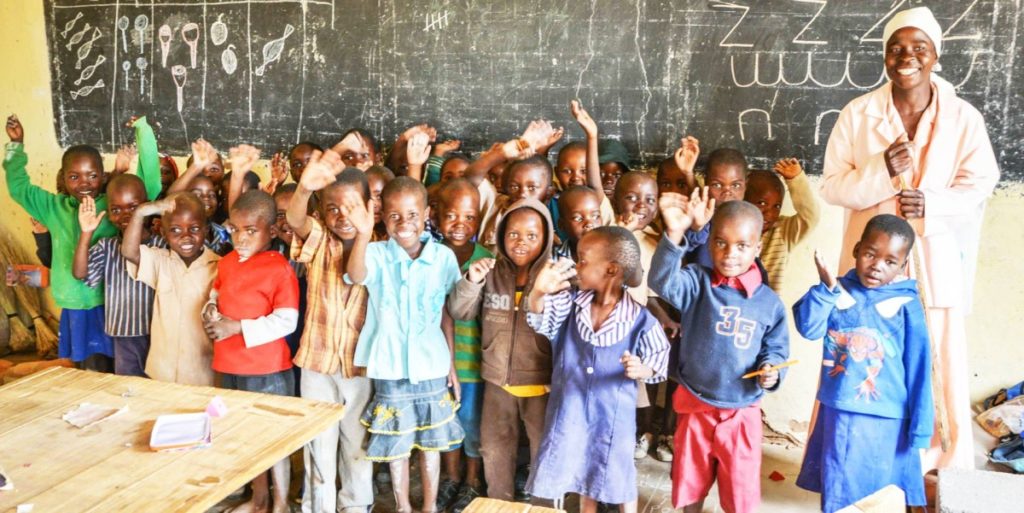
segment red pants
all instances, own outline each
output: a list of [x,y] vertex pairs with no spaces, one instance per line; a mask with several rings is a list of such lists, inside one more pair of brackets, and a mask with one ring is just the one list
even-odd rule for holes
[[674,456],[672,464],[672,499],[674,508],[681,508],[705,498],[717,477],[722,509],[728,513],[756,512],[760,503],[760,474],[762,427],[759,403],[736,409],[718,409],[702,403],[684,386],[678,386],[672,401],[679,418],[674,438]]

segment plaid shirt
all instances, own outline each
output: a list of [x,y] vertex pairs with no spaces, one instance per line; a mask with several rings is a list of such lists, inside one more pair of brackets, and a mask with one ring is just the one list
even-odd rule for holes
[[312,229],[305,241],[296,236],[293,240],[291,251],[292,260],[306,264],[308,289],[304,332],[301,336],[299,348],[293,361],[300,368],[326,374],[333,374],[340,371],[344,379],[365,375],[365,369],[354,365],[353,360],[358,339],[365,320],[367,301],[367,289],[360,285],[348,285],[343,281],[344,271],[342,261],[344,251],[342,242],[327,231],[321,222],[311,217],[307,219]]

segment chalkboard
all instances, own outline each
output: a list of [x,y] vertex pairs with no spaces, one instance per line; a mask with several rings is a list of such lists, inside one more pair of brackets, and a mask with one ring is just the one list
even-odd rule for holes
[[622,139],[638,161],[653,162],[669,153],[683,134],[696,135],[705,151],[721,146],[740,147],[759,167],[785,155],[803,158],[811,172],[819,172],[826,142],[839,110],[852,99],[883,84],[881,29],[894,12],[922,4],[932,8],[945,30],[941,72],[984,116],[1005,177],[1024,179],[1024,48],[1021,3],[1010,0],[917,1],[913,0],[639,0],[632,2],[612,0],[347,0],[45,0],[56,128],[60,144],[90,143],[111,151],[130,136],[121,123],[134,113],[148,114],[157,124],[162,149],[185,153],[188,140],[203,136],[220,148],[245,141],[272,151],[307,139],[330,144],[349,127],[360,126],[387,142],[407,125],[429,121],[445,136],[461,138],[468,149],[477,150],[516,134],[530,119],[544,117],[566,126],[572,139],[581,137],[568,112],[568,101],[579,97],[598,121],[603,135]]

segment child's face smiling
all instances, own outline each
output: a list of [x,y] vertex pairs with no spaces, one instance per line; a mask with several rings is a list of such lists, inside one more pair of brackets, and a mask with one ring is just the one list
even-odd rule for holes
[[341,208],[346,197],[353,195],[363,201],[365,200],[358,188],[352,185],[332,185],[322,190],[320,209],[324,224],[335,236],[344,241],[354,240],[357,234],[355,227],[347,218]]
[[686,175],[675,164],[673,160],[668,160],[659,165],[657,176],[657,186],[659,195],[671,192],[686,195],[690,193],[687,182]]
[[725,202],[743,199],[746,187],[746,180],[743,168],[737,165],[717,165],[708,170],[707,177],[707,184],[710,196],[715,199],[716,204],[720,205]]
[[447,245],[457,247],[461,247],[471,242],[473,236],[477,233],[479,226],[478,216],[479,208],[479,200],[471,194],[463,191],[453,191],[442,203],[439,222],[439,229]]
[[861,284],[868,288],[876,288],[890,283],[905,267],[907,260],[908,249],[907,241],[901,237],[894,237],[880,230],[873,230],[863,236],[861,240],[854,246],[855,268]]
[[601,176],[602,184],[605,194],[609,197],[613,196],[615,187],[619,179],[624,173],[622,165],[617,162],[607,162],[600,165]]
[[269,222],[261,212],[255,211],[241,211],[236,209],[229,212],[229,219],[232,243],[239,255],[241,262],[269,248],[272,240],[277,234],[276,223]]
[[630,174],[624,177],[616,190],[620,192],[615,199],[616,203],[615,207],[619,215],[630,214],[637,218],[639,229],[646,227],[656,217],[659,190],[654,178],[648,175]]
[[517,165],[511,171],[511,176],[509,177],[507,194],[515,201],[525,198],[531,198],[539,201],[544,202],[547,196],[549,183],[546,183],[545,177],[546,173],[543,167],[532,165]]
[[88,154],[80,153],[72,155],[69,159],[68,165],[63,171],[64,182],[65,188],[70,195],[80,200],[86,196],[95,198],[100,195],[104,173],[100,161]]
[[763,228],[763,233],[766,233],[774,227],[780,216],[782,205],[782,196],[774,186],[766,181],[762,180],[749,182],[745,198],[746,201],[753,204],[761,211],[764,223]]
[[558,156],[558,161],[555,170],[556,177],[562,189],[565,190],[574,185],[587,185],[586,178],[586,150],[573,146],[565,149],[560,152]]
[[123,233],[130,221],[136,208],[147,200],[144,188],[136,182],[123,183],[122,187],[108,188],[107,195],[108,202],[107,211],[108,219],[119,231]]
[[306,165],[309,161],[313,152],[313,148],[307,145],[303,144],[295,147],[289,152],[289,168],[290,174],[294,181],[298,183]]
[[291,227],[287,222],[287,210],[294,194],[290,192],[288,193],[280,193],[275,195],[274,199],[276,207],[276,220],[275,224],[278,232],[277,237],[290,247],[294,237],[294,232]]
[[755,221],[748,217],[736,217],[717,219],[712,223],[712,231],[710,235],[709,246],[710,254],[715,270],[724,277],[735,277],[745,272],[750,268],[760,251],[760,242],[761,234]]
[[381,211],[382,207],[381,194],[383,189],[386,184],[384,178],[376,174],[368,174],[367,176],[370,192],[370,201],[372,205],[375,224],[379,224],[382,220]]
[[503,244],[506,255],[517,267],[524,268],[532,265],[535,260],[540,257],[545,245],[545,232],[544,221],[539,213],[529,208],[521,208],[514,211],[509,215],[505,225],[505,232],[503,236]]
[[562,227],[567,233],[570,240],[578,240],[586,233],[601,225],[600,203],[596,194],[588,191],[587,193],[576,193],[566,202],[568,208],[560,212]]
[[196,195],[200,200],[204,207],[205,213],[208,218],[214,214],[218,207],[218,190],[216,186],[210,178],[206,176],[198,176],[192,182],[189,191]]
[[207,231],[206,215],[191,208],[180,207],[162,218],[161,229],[170,249],[180,256],[186,264],[190,264],[201,254]]
[[409,191],[400,191],[383,198],[382,216],[388,235],[413,258],[417,258],[423,245],[420,236],[423,232],[429,211],[422,195]]

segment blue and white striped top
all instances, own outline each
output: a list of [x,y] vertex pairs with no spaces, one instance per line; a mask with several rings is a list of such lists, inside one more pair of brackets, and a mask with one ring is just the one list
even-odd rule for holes
[[[87,274],[85,284],[92,288],[104,285],[105,311],[105,332],[111,337],[136,337],[149,335],[150,331],[154,291],[149,286],[130,277],[126,269],[126,261],[121,253],[121,241],[119,237],[111,237],[98,240],[89,250]],[[142,242],[148,246],[155,242],[154,237]]]
[[[569,289],[558,293],[544,296],[544,313],[536,314],[531,312],[527,313],[527,323],[538,333],[553,341],[574,307],[576,308],[576,328],[582,339],[597,347],[608,347],[617,343],[629,334],[637,318],[644,308],[627,294],[618,302],[609,317],[595,334],[592,328],[591,307],[595,293],[591,291],[579,291],[575,289]],[[650,383],[657,383],[666,380],[670,345],[660,325],[656,326],[642,334],[636,346],[636,352],[643,364],[654,370],[653,376],[643,381]]]

